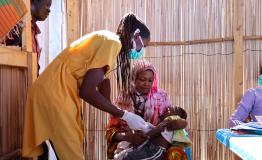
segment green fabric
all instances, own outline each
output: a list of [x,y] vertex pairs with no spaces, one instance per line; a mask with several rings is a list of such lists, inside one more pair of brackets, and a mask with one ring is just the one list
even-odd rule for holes
[[[191,140],[187,137],[187,134],[185,130],[184,129],[180,129],[178,130],[174,130],[173,132],[172,145],[177,146],[188,147],[192,144]],[[180,117],[176,115],[171,115],[173,116],[169,116],[164,119],[166,120],[176,120],[181,119]]]
[[10,4],[10,1],[12,0],[0,0],[0,7],[4,6],[5,5]]
[[18,4],[17,0],[10,0],[12,1],[9,0],[12,6],[16,9],[17,13],[19,16],[19,17],[23,15],[23,11],[21,7],[18,6]]
[[17,2],[20,0],[0,0],[0,7],[7,7],[6,10],[7,8],[8,10],[8,6],[5,5],[10,5],[14,7],[16,10],[19,17],[21,17],[23,14],[24,13],[22,9],[19,5],[19,4],[23,4],[23,2]]

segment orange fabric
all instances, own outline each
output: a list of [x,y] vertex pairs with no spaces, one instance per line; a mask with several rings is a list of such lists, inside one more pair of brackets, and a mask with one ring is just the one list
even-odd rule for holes
[[5,38],[5,37],[8,33],[16,24],[23,16],[26,12],[27,10],[24,1],[18,0],[1,0],[0,3],[0,40]]
[[11,5],[7,5],[9,4],[5,5],[1,7],[0,8],[0,21],[1,19],[0,26],[0,39],[5,37],[8,32],[13,28],[20,18],[16,12],[16,9]]
[[107,155],[109,159],[113,159],[114,157],[114,152],[117,148],[118,142],[114,141],[113,138],[115,134],[120,132],[119,128],[115,127],[110,127],[112,128],[108,128],[106,131],[107,147]]
[[172,146],[174,147],[170,147],[167,151],[163,159],[164,160],[188,160],[187,156],[184,150],[184,149],[181,148],[176,146]]

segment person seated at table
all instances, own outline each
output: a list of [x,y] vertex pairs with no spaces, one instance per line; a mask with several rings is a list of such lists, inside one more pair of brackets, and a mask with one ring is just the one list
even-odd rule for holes
[[147,129],[143,131],[147,135],[151,138],[139,146],[133,146],[129,142],[123,141],[119,143],[114,158],[116,160],[127,160],[150,159],[161,159],[164,157],[165,160],[169,158],[170,156],[163,157],[165,152],[171,145],[177,147],[176,152],[173,153],[175,156],[185,160],[187,159],[187,155],[184,151],[185,147],[191,146],[191,142],[187,135],[186,130],[182,129],[171,131],[166,130],[165,127],[168,121],[176,120],[181,118],[186,120],[187,116],[186,112],[183,108],[179,107],[168,107],[164,113],[161,117],[162,121],[160,124],[155,127],[149,124],[148,123]]
[[228,124],[230,128],[239,124],[249,122],[247,121],[252,121],[256,122],[257,121],[256,116],[262,115],[262,67],[261,65],[260,70],[259,81],[258,79],[259,86],[257,87],[248,89],[243,96],[241,100],[238,104],[236,109],[230,118],[228,122]]

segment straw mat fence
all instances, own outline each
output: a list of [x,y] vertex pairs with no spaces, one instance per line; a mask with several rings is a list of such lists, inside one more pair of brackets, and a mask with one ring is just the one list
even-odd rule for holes
[[[228,160],[233,158],[232,154],[216,140],[215,133],[217,129],[227,127],[227,121],[242,93],[246,89],[257,85],[258,68],[262,63],[261,51],[262,47],[261,38],[262,32],[261,28],[262,4],[261,0],[219,0],[215,1],[205,0],[137,0],[133,1],[123,0],[115,0],[105,1],[91,0],[71,1],[67,0],[68,40],[70,42],[85,34],[95,30],[104,29],[115,31],[122,16],[126,13],[132,11],[145,21],[151,30],[151,45],[146,48],[145,58],[154,64],[159,74],[160,84],[160,88],[165,89],[169,94],[174,105],[182,106],[188,113],[188,120],[189,124],[187,129],[193,142],[192,151],[193,160]],[[97,110],[85,104],[86,108],[86,120],[88,130],[86,155],[87,159],[96,160],[102,160],[106,159],[105,127],[107,122],[108,115]],[[112,98],[116,97],[117,93],[115,79],[115,74],[112,74]]]
[[[257,85],[258,66],[262,64],[261,52],[262,48],[261,40],[262,34],[261,24],[262,14],[262,2],[258,0],[219,0],[215,1],[207,0],[137,0],[133,1],[125,0],[82,0],[76,1],[66,0],[67,10],[68,43],[85,34],[95,30],[104,29],[115,31],[122,16],[126,13],[132,11],[145,21],[151,31],[151,45],[147,47],[145,57],[156,66],[159,75],[160,87],[168,92],[174,105],[178,105],[186,109],[189,116],[188,120],[189,124],[187,129],[193,142],[192,155],[194,160],[227,160],[232,159],[233,155],[215,139],[215,133],[217,129],[227,127],[227,121],[235,106],[237,93],[241,94],[246,89]],[[1,51],[0,66],[0,130],[0,157],[18,155],[21,144],[22,118],[23,106],[27,88],[33,79],[33,69],[29,67],[36,66],[28,48],[28,55],[20,56],[25,53],[13,53],[16,58],[3,60],[3,57],[13,57]],[[108,119],[108,115],[89,106],[84,103],[87,128],[87,139],[86,158],[92,160],[106,160],[105,127]],[[112,82],[112,100],[117,94],[114,72],[111,76]],[[30,37],[30,27],[26,29],[27,37]],[[27,40],[26,46],[30,46],[30,40]],[[0,51],[5,50],[0,47]]]

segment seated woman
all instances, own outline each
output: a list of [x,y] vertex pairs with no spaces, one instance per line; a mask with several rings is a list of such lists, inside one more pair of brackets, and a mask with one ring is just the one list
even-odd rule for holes
[[[145,60],[138,60],[134,65],[132,69],[131,80],[132,82],[130,91],[126,92],[122,91],[116,100],[116,105],[125,110],[133,112],[138,115],[144,118],[146,122],[150,122],[152,125],[157,126],[161,122],[161,118],[166,108],[170,106],[171,104],[166,92],[158,89],[157,77],[155,69],[152,64]],[[135,132],[129,129],[125,121],[119,119],[114,117],[110,117],[106,133],[107,142],[108,146],[107,151],[108,158],[113,159],[118,143],[122,141],[126,141],[134,145],[139,145],[148,139],[149,137],[145,134],[141,132]],[[174,121],[170,121],[165,125],[168,130],[173,130],[186,128],[187,124],[186,120],[179,119]],[[171,152],[167,152],[171,154]]]
[[228,121],[228,124],[230,128],[239,124],[248,122],[252,121],[257,122],[257,120],[256,116],[258,116],[262,115],[262,65],[260,68],[260,73],[258,83],[259,86],[257,87],[248,89],[243,96],[237,106],[236,109],[231,116]]

